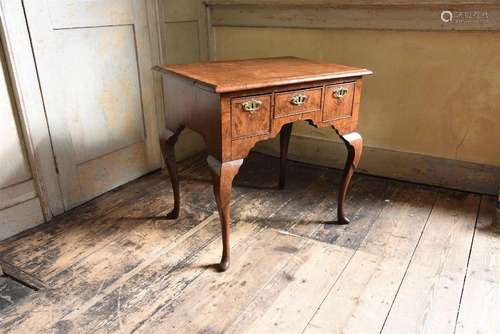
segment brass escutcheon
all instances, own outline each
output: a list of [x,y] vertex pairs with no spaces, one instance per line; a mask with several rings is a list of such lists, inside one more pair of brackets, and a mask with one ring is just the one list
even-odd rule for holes
[[334,97],[337,97],[335,98],[340,99],[346,96],[348,92],[348,89],[344,87],[339,87],[334,90]]
[[242,105],[244,110],[252,114],[256,113],[260,108],[262,104],[262,101],[258,100],[249,100],[251,101],[244,102]]
[[290,102],[294,105],[298,106],[304,104],[307,100],[308,96],[306,95],[295,95],[297,96],[293,96]]

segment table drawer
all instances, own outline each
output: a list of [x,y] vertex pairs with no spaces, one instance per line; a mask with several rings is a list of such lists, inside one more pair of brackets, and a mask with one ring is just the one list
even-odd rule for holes
[[353,82],[348,82],[350,83],[337,84],[326,87],[325,96],[324,109],[323,107],[322,120],[325,121],[329,121],[338,119],[347,118],[352,116],[352,112],[354,93],[355,87]]
[[321,102],[322,88],[314,88],[312,89],[300,90],[291,92],[277,93],[275,97],[275,106],[274,117],[276,118],[296,114],[316,111],[321,108]]
[[262,95],[231,99],[231,125],[232,139],[256,135],[267,134],[270,132],[271,110],[271,97],[271,94]]

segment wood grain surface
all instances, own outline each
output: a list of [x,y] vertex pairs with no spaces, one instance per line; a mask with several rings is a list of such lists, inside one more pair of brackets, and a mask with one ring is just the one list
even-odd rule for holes
[[221,93],[298,83],[367,75],[372,74],[370,70],[341,65],[324,63],[293,57],[277,57],[275,58],[268,58],[232,61],[224,61],[178,65],[166,65],[156,66],[155,69],[163,72],[176,74],[193,80],[211,88],[217,93]]

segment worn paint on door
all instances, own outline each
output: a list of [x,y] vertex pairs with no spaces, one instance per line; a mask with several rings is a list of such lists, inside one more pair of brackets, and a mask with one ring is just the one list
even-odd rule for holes
[[60,0],[26,0],[25,5],[28,24],[32,38],[35,58],[37,63],[42,92],[54,150],[59,170],[59,176],[66,210],[135,178],[161,166],[161,159],[157,138],[157,128],[152,84],[151,59],[145,0],[108,0],[104,1]]

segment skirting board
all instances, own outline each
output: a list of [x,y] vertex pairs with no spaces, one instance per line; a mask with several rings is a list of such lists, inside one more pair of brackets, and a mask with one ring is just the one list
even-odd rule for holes
[[[373,147],[364,146],[360,164],[357,171],[366,174],[425,184],[478,193],[497,195],[500,188],[500,167],[454,160],[414,153],[396,151]],[[343,168],[345,163],[346,151],[344,144],[331,141],[314,138],[293,135],[289,147],[288,159],[336,168]],[[276,137],[274,140],[258,143],[255,150],[262,153],[279,157],[279,144]]]

